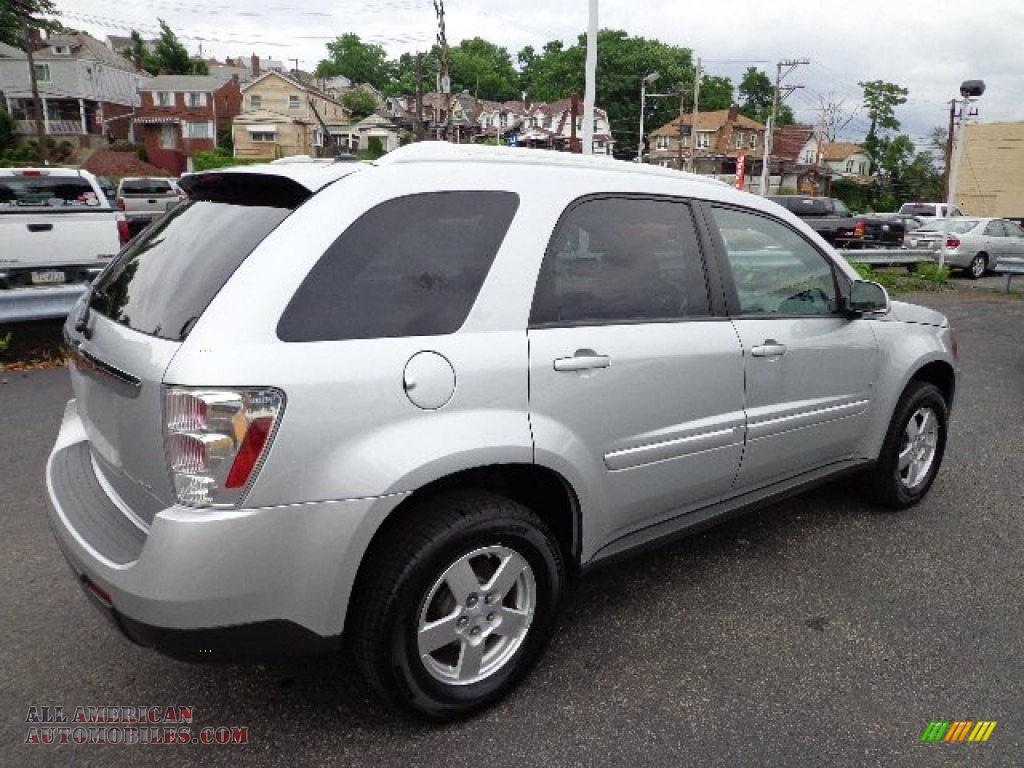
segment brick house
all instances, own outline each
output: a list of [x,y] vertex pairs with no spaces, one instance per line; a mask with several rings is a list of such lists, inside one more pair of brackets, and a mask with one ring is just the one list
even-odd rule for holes
[[162,75],[149,80],[140,86],[141,106],[133,121],[137,138],[145,146],[150,162],[174,175],[179,175],[187,170],[189,157],[198,152],[209,151],[216,147],[218,130],[231,126],[232,120],[241,110],[242,99],[238,79],[234,77],[225,80],[214,76],[176,75]]
[[722,176],[735,175],[737,157],[742,153],[746,159],[746,174],[753,177],[761,173],[765,125],[739,113],[738,107],[734,106],[729,109],[699,112],[695,128],[691,112],[678,117],[648,134],[650,163],[678,169],[681,157],[685,169],[692,160],[694,171],[700,174]]

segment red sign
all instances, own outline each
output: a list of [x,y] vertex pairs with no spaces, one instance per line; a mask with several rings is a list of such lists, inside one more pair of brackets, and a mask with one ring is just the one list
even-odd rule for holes
[[735,186],[737,190],[744,190],[745,164],[745,153],[740,153],[737,158],[736,163],[736,175]]

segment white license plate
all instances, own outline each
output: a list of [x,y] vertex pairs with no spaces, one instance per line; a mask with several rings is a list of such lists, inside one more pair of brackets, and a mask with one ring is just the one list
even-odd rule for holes
[[48,270],[46,271],[35,271],[31,273],[31,279],[33,284],[52,284],[65,282],[65,272],[57,270]]

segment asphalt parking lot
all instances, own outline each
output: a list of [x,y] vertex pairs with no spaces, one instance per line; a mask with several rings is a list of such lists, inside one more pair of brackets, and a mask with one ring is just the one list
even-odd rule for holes
[[[1024,299],[965,287],[954,293],[910,297],[949,314],[960,333],[962,372],[944,467],[927,501],[903,514],[880,512],[859,501],[849,482],[834,484],[585,578],[571,590],[556,639],[534,673],[509,699],[472,720],[448,726],[423,726],[378,707],[344,659],[274,666],[190,666],[156,656],[119,638],[87,603],[71,577],[45,522],[41,473],[70,389],[62,369],[0,373],[0,617],[0,766],[254,765],[403,766],[687,766],[1019,766],[1024,764],[1024,495]],[[27,745],[29,708],[194,706],[194,727],[247,727],[247,745]],[[931,720],[997,721],[986,743],[921,743],[922,732]]]

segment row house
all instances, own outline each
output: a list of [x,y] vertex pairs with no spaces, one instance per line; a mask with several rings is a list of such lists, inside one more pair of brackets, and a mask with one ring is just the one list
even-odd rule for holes
[[[583,132],[583,108],[581,99],[574,97],[548,103],[539,102],[530,104],[518,101],[501,102],[482,102],[478,113],[479,137],[486,139],[498,139],[509,145],[564,151],[578,151]],[[595,108],[593,147],[593,154],[611,155],[614,147],[607,112],[600,108]]]
[[739,113],[738,107],[734,106],[729,109],[698,112],[695,126],[693,114],[684,114],[648,134],[650,163],[672,168],[691,167],[697,174],[722,176],[736,175],[737,160],[741,154],[745,157],[746,176],[760,175],[764,153],[764,124]]
[[326,156],[330,144],[346,146],[351,113],[342,103],[328,96],[319,90],[279,72],[270,71],[241,88],[242,112],[233,120],[233,133],[235,156],[240,158],[269,160],[292,155]]
[[133,121],[136,137],[145,146],[150,162],[176,176],[186,172],[189,157],[198,152],[213,150],[217,145],[218,131],[231,127],[233,119],[241,112],[242,97],[238,77],[232,77],[226,80],[213,76],[162,75],[148,80],[140,87],[141,105]]
[[790,126],[781,126],[776,129],[773,142],[773,162],[778,164],[782,188],[811,196],[829,194],[831,181],[840,178],[862,184],[872,183],[870,173],[871,157],[858,143],[823,140],[811,126],[798,124]]
[[[51,36],[44,42],[37,32],[33,34],[33,53],[35,73],[41,100],[44,133],[58,140],[66,140],[80,147],[100,147],[109,139],[131,139],[132,114],[139,103],[139,89],[151,76],[136,70],[134,65],[88,34],[77,32]],[[20,137],[31,139],[36,135],[36,115],[33,105],[27,55],[17,48],[3,45],[0,49],[0,87],[7,110],[15,120],[15,132]]]

